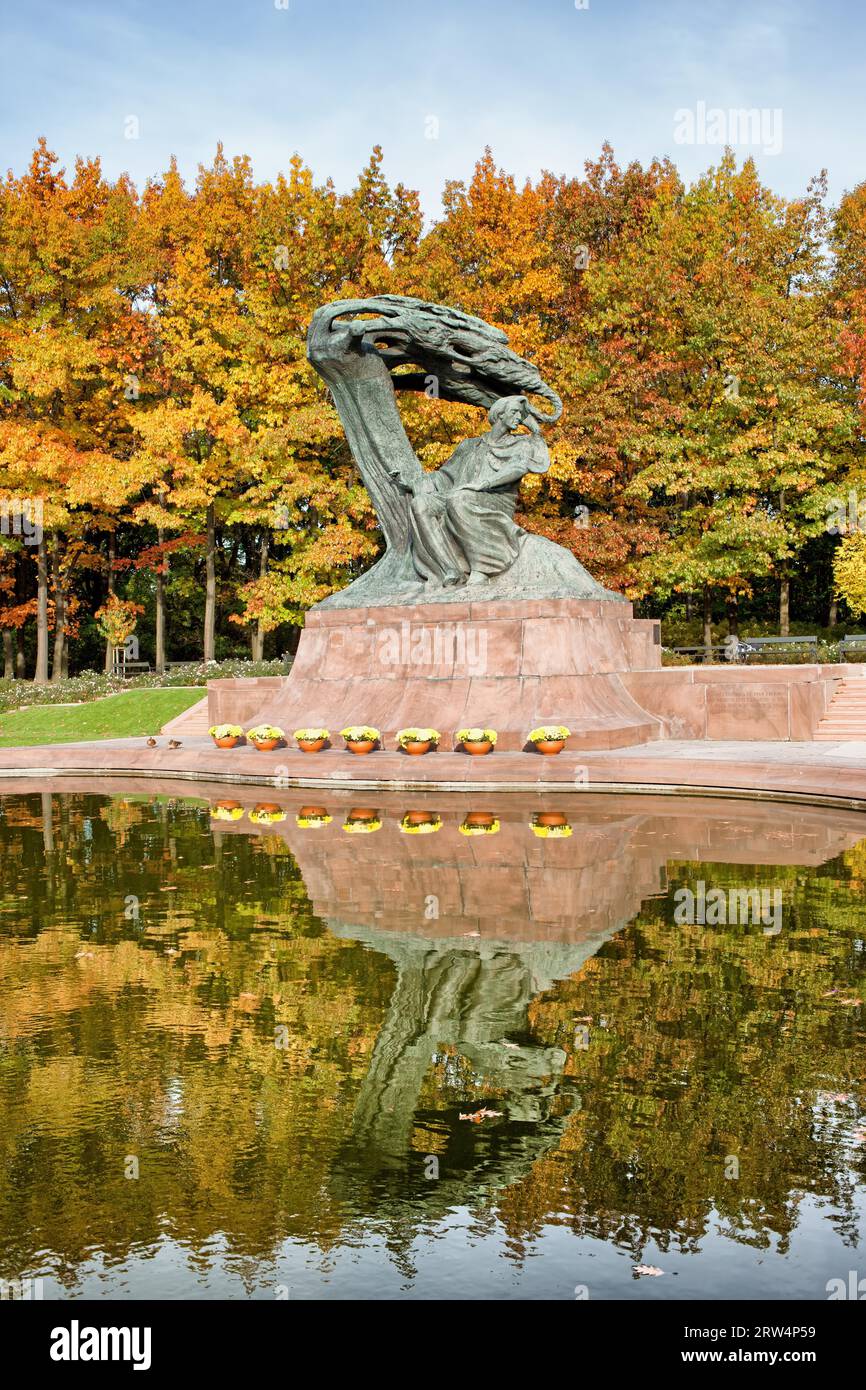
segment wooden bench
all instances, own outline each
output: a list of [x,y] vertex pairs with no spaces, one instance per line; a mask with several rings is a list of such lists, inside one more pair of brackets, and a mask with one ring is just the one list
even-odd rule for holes
[[708,659],[718,658],[719,660],[738,661],[745,660],[742,642],[733,648],[726,643],[724,644],[713,644],[709,649],[705,645],[669,648],[672,652],[678,655],[693,656],[704,661]]
[[751,656],[760,655],[766,651],[788,652],[799,654],[805,653],[817,660],[818,637],[813,635],[784,637],[745,637],[740,641],[743,652],[743,659],[748,662]]
[[866,634],[855,634],[842,639],[839,644],[839,650],[840,656],[844,656],[848,652],[866,654]]
[[152,670],[149,662],[142,660],[122,660],[115,663],[112,669],[112,674],[124,678],[132,674],[147,674]]

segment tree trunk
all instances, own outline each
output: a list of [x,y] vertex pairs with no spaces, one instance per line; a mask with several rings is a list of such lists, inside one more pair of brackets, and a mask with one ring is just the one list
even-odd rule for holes
[[[107,598],[111,598],[115,593],[116,536],[114,532],[109,532],[108,539],[108,566],[107,589]],[[110,674],[113,668],[114,650],[110,641],[106,640],[105,663],[105,673]]]
[[7,629],[3,628],[3,635],[4,679],[9,680],[14,679],[14,657],[13,634],[12,629]]
[[[255,625],[252,631],[251,650],[252,660],[258,662],[263,661],[265,632],[263,624],[260,620]],[[260,556],[259,577],[264,578],[267,573],[269,546],[269,531],[263,531],[260,549]]]
[[831,629],[836,626],[838,622],[838,599],[834,596],[833,596],[830,603],[828,619],[828,625]]
[[690,592],[685,594],[685,616],[687,621],[691,621],[693,614],[693,598]]
[[[165,578],[161,565],[156,575],[155,641],[155,667],[158,675],[164,674],[166,666],[166,659],[165,592]],[[164,531],[158,530],[158,541],[161,547],[164,539]]]
[[48,566],[46,541],[44,535],[39,540],[37,555],[37,645],[34,681],[40,684],[48,683]]
[[736,595],[732,595],[727,602],[727,608],[729,635],[736,638],[739,638],[738,625],[738,599]]
[[55,849],[53,819],[53,795],[49,792],[42,792],[41,797],[43,844],[46,855],[52,854]]
[[[29,567],[30,560],[28,556],[25,560],[20,553],[15,559],[15,597],[17,603],[22,604],[30,598],[30,585],[31,575]],[[21,624],[14,632],[14,660],[15,664],[14,677],[18,679],[25,679],[26,675],[25,640],[24,628]]]
[[712,610],[710,586],[705,584],[703,590],[703,642],[707,659],[711,656],[712,642]]
[[780,635],[787,638],[790,634],[790,577],[785,573],[780,580],[779,623]]
[[215,528],[214,507],[212,502],[207,508],[206,527],[206,597],[204,627],[204,662],[214,660],[215,641],[216,591],[215,558]]
[[65,639],[65,594],[62,567],[62,541],[59,533],[55,538],[53,557],[53,571],[55,610],[55,623],[51,683],[57,683],[62,679],[63,665],[63,651]]

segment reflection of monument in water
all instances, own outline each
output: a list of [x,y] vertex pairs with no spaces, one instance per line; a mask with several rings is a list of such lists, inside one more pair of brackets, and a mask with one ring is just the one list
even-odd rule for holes
[[[313,909],[337,935],[362,942],[393,961],[397,980],[355,1108],[353,1132],[338,1166],[348,1202],[367,1184],[387,1183],[391,1197],[423,1195],[438,1209],[514,1182],[555,1142],[580,1098],[563,1077],[567,1052],[533,1041],[527,1020],[532,999],[573,975],[640,911],[645,902],[666,892],[668,862],[818,866],[864,838],[863,820],[856,813],[743,802],[631,796],[571,795],[552,799],[567,833],[534,834],[539,799],[521,795],[491,797],[483,809],[497,811],[498,833],[467,836],[459,832],[470,809],[467,798],[369,794],[382,825],[375,833],[347,834],[343,827],[352,806],[345,792],[328,796],[329,824],[300,829],[295,818],[302,804],[295,792],[287,820],[269,830],[287,840],[301,870]],[[425,1183],[416,1125],[424,1082],[444,1048],[479,1080],[478,1100],[458,1105],[463,1112],[485,1104],[507,1116],[508,1124],[490,1127],[476,1143],[447,1147],[436,1184]],[[402,833],[401,820],[409,802],[438,812],[443,825],[434,833]],[[248,821],[229,826],[230,833],[251,833]],[[398,1194],[387,1176],[404,1175]],[[456,1130],[479,1133],[473,1125],[459,1124]]]
[[[401,296],[380,295],[321,306],[308,328],[307,357],[329,388],[384,539],[384,552],[372,567],[311,611],[290,677],[268,681],[214,682],[209,688],[210,720],[338,729],[359,721],[376,726],[389,748],[398,728],[434,724],[447,748],[461,727],[482,722],[498,730],[500,751],[518,753],[534,725],[566,723],[573,749],[637,745],[666,735],[690,709],[705,736],[730,736],[702,715],[706,691],[675,690],[676,672],[661,673],[659,624],[633,618],[630,604],[590,576],[570,550],[523,529],[515,520],[522,478],[547,473],[552,459],[542,433],[559,419],[563,403],[533,363],[510,350],[505,332],[457,308]],[[404,774],[391,764],[394,791],[342,793],[327,790],[328,762],[322,758],[302,771],[317,788],[304,797],[310,814],[277,827],[298,860],[312,905],[334,932],[363,942],[393,962],[397,981],[358,1099],[344,1171],[404,1169],[415,1148],[415,1122],[432,1059],[444,1049],[461,1059],[510,1122],[490,1132],[489,1151],[499,1185],[552,1142],[578,1097],[562,1095],[567,1052],[532,1040],[527,1013],[532,999],[575,973],[664,886],[667,859],[738,861],[745,843],[750,862],[820,862],[860,836],[856,816],[836,833],[808,812],[722,806],[716,813],[679,803],[558,796],[555,811],[571,825],[532,825],[532,794],[499,798],[496,834],[460,835],[462,817],[490,809],[449,796],[441,827],[420,824],[401,834],[398,792]],[[459,442],[447,462],[428,472],[405,432],[395,393],[428,391],[433,382],[436,398],[486,410],[487,429]],[[822,710],[829,682],[816,678],[808,701],[781,690],[787,720],[771,737],[802,737],[788,713],[795,706],[810,729]],[[374,796],[383,824],[347,835],[334,809]],[[443,783],[469,776],[454,755],[438,754]],[[660,710],[644,707],[634,689],[666,694]],[[518,765],[517,783],[535,779],[530,760]],[[474,1157],[468,1183],[477,1194],[480,1174]],[[741,712],[743,685],[729,694]],[[436,1202],[453,1184],[439,1179]]]

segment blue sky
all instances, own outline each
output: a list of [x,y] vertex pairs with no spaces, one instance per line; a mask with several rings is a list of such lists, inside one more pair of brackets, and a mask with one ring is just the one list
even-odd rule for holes
[[856,0],[590,0],[587,9],[559,0],[174,0],[0,0],[5,56],[0,98],[0,165],[21,171],[40,133],[68,165],[77,153],[99,154],[110,177],[127,169],[138,182],[163,170],[174,153],[186,175],[211,158],[220,138],[228,154],[249,153],[258,177],[271,177],[298,151],[320,179],[330,175],[340,189],[349,188],[375,142],[383,146],[388,177],[420,189],[427,216],[436,216],[445,179],[466,178],[487,143],[498,163],[521,179],[545,168],[572,175],[610,139],[621,163],[670,154],[688,180],[718,160],[719,145],[676,143],[677,111],[763,109],[768,138],[737,146],[738,154],[754,153],[763,176],[777,192],[793,197],[826,165],[834,198],[866,177],[866,84],[862,78],[866,7]]

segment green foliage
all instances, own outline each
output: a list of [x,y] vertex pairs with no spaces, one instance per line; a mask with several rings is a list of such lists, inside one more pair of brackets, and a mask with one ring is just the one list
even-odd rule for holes
[[852,612],[857,616],[866,615],[866,534],[858,532],[843,538],[834,558],[834,576],[838,595],[846,601]]
[[[75,665],[97,664],[100,640],[92,617],[111,601],[145,607],[137,628],[144,654],[153,659],[158,595],[172,655],[202,651],[202,631],[214,627],[216,656],[285,645],[309,608],[366,569],[381,554],[382,538],[328,393],[305,359],[305,333],[312,313],[323,301],[391,291],[453,303],[504,328],[514,349],[532,358],[566,403],[562,419],[550,432],[551,470],[523,483],[520,524],[569,548],[603,581],[663,614],[690,593],[768,618],[779,586],[792,583],[799,614],[823,621],[834,590],[828,516],[866,477],[863,429],[866,372],[866,184],[829,212],[821,179],[793,200],[779,197],[729,154],[688,188],[669,161],[619,167],[609,146],[578,175],[519,184],[485,151],[469,181],[446,184],[443,217],[425,235],[416,193],[385,181],[378,147],[347,194],[317,182],[298,156],[274,182],[256,182],[249,159],[218,153],[187,188],[173,165],[139,194],[126,177],[108,184],[96,161],[81,160],[69,177],[41,141],[24,176],[0,179],[0,499],[41,498],[51,560],[48,627],[59,605]],[[482,421],[471,407],[403,396],[406,429],[425,467],[436,468]],[[36,569],[29,549],[4,545],[0,565],[0,627],[23,634],[23,654],[32,661]],[[835,590],[844,603],[858,592],[850,545]]]

